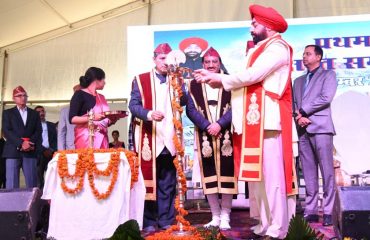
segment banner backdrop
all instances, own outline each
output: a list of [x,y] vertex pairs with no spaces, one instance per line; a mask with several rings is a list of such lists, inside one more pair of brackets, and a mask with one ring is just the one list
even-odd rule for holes
[[[304,47],[309,44],[319,45],[324,49],[323,67],[334,70],[337,75],[338,87],[336,97],[333,103],[333,116],[337,134],[334,139],[334,143],[336,150],[336,158],[342,162],[342,167],[350,174],[361,173],[370,169],[370,157],[368,144],[370,140],[370,99],[370,15],[357,15],[353,16],[294,19],[288,19],[289,28],[282,36],[294,49],[293,63],[293,79],[305,73],[305,68],[302,61]],[[128,66],[130,80],[137,74],[149,70],[153,65],[153,50],[158,43],[168,42],[173,49],[178,49],[181,41],[190,37],[198,37],[208,41],[208,47],[214,47],[220,54],[224,65],[230,74],[243,70],[246,65],[245,58],[247,41],[252,39],[249,31],[250,21],[237,22],[205,23],[128,27]],[[185,118],[185,125],[192,125]],[[188,154],[192,153],[191,148],[187,148]],[[191,129],[188,134],[191,139]]]

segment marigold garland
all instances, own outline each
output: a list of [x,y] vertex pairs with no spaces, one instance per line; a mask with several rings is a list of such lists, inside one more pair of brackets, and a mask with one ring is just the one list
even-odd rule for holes
[[[88,176],[88,179],[90,187],[95,197],[100,200],[108,198],[113,190],[118,177],[119,166],[120,162],[120,153],[124,152],[130,165],[131,173],[131,181],[130,185],[131,187],[138,181],[139,169],[139,162],[135,153],[122,148],[116,149],[88,149],[66,150],[58,151],[59,155],[58,160],[58,173],[62,181],[61,186],[64,192],[74,195],[79,193],[83,189],[84,183],[84,177],[87,172]],[[95,162],[94,153],[111,153],[111,158],[106,169],[104,170],[99,170]],[[94,181],[95,177],[100,175],[101,176],[112,176],[110,183],[106,192],[101,193],[96,189]],[[70,174],[68,170],[68,163],[66,154],[71,154],[76,153],[78,154],[78,158],[76,162],[75,174]],[[65,182],[67,178],[72,180],[78,179],[78,182],[75,188],[69,188]]]
[[[157,233],[153,235],[146,237],[147,240],[202,240],[207,239],[198,232],[196,228],[191,226],[189,221],[184,218],[189,213],[182,207],[180,207],[180,199],[178,194],[175,199],[175,208],[179,214],[175,217],[177,221],[182,224],[182,231],[190,231],[192,235],[184,236],[177,236],[172,233],[175,231],[179,231],[180,229],[178,225],[173,225],[165,231]],[[173,162],[177,171],[178,176],[179,186],[184,195],[187,190],[186,181],[186,177],[181,166],[179,162],[179,155],[181,160],[184,155],[184,148],[182,144],[176,135],[173,138],[173,142],[175,146],[177,154]],[[182,74],[174,73],[170,80],[171,85],[174,89],[179,99],[183,94],[181,87],[177,83],[176,78],[182,78]],[[183,111],[183,109],[178,102],[174,99],[172,101],[173,113],[179,112],[181,114]],[[174,114],[173,122],[175,127],[175,131],[180,131],[181,135],[183,130],[182,124],[180,120],[176,119]],[[220,233],[217,237],[217,239],[222,239],[222,234]]]
[[[82,190],[84,183],[84,175],[86,171],[88,163],[85,162],[83,156],[79,154],[76,162],[76,166],[75,173],[71,175],[68,171],[68,164],[66,155],[67,154],[62,152],[59,156],[58,161],[58,173],[61,178],[61,186],[64,192],[68,193],[73,195],[78,193]],[[65,181],[66,178],[69,178],[73,180],[78,179],[78,183],[74,189],[69,188],[66,184]]]
[[[190,223],[184,218],[188,213],[184,208],[180,206],[180,202],[179,195],[177,195],[175,201],[175,208],[179,214],[176,217],[177,222],[182,224],[182,230],[187,231],[191,231],[193,235],[187,236],[174,236],[172,231],[178,231],[180,230],[178,225],[174,225],[172,226],[164,232],[158,233],[154,235],[147,238],[147,239],[152,240],[172,239],[175,240],[193,240],[202,239],[200,235],[197,233],[195,228],[190,226]],[[176,152],[176,157],[173,162],[177,171],[178,179],[179,183],[179,187],[183,194],[186,194],[187,189],[186,184],[186,177],[180,164],[178,160],[184,158],[184,148],[179,138],[178,138],[176,134],[173,138],[173,142],[175,146]],[[183,109],[177,101],[174,98],[171,102],[174,114],[173,122],[176,132],[180,132],[182,137],[183,128],[180,120],[175,117],[177,112],[181,115]],[[170,82],[172,87],[174,88],[175,94],[179,99],[183,94],[181,87],[177,82],[177,78],[182,78],[181,74],[175,73],[171,77]]]

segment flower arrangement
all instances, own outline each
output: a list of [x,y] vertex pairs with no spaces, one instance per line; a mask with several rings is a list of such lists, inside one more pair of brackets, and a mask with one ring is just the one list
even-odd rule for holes
[[173,235],[172,230],[169,229],[164,232],[157,233],[151,236],[146,237],[146,240],[223,240],[227,239],[221,232],[219,228],[217,227],[203,228],[205,227],[194,228],[196,227],[190,227],[189,230],[192,234],[185,236],[177,236]]
[[[186,194],[187,189],[186,184],[186,177],[183,171],[182,166],[180,162],[184,155],[184,148],[182,144],[182,138],[183,128],[180,117],[183,111],[183,109],[178,101],[183,94],[180,83],[178,85],[178,80],[182,81],[182,74],[180,70],[170,74],[170,83],[174,90],[174,97],[171,102],[172,107],[174,115],[173,120],[174,127],[177,134],[173,138],[173,142],[175,146],[176,150],[176,157],[173,162],[175,167],[177,171],[178,178],[179,192],[175,199],[175,208],[178,213],[176,217],[178,224],[172,226],[164,232],[157,233],[153,235],[146,238],[146,239],[151,240],[199,240],[206,239],[196,228],[191,226],[189,221],[186,220],[185,217],[188,213],[183,207],[180,200],[180,194]],[[191,233],[188,235],[176,236],[173,232],[182,230]]]
[[[86,149],[66,150],[58,151],[59,154],[57,166],[59,176],[61,179],[61,186],[64,192],[72,195],[76,195],[83,189],[84,183],[84,177],[87,173],[90,187],[94,195],[98,200],[102,200],[108,198],[113,190],[118,177],[120,158],[120,153],[124,152],[130,165],[131,173],[131,188],[133,187],[134,183],[138,181],[139,169],[139,162],[135,153],[122,148],[117,149]],[[99,170],[95,161],[94,153],[111,153],[111,155],[107,168],[103,170]],[[101,193],[96,188],[94,181],[96,176],[112,176],[108,188],[105,192]],[[75,172],[72,174],[69,173],[67,157],[66,154],[78,153]],[[66,179],[75,180],[79,180],[74,188],[68,187],[66,183]]]

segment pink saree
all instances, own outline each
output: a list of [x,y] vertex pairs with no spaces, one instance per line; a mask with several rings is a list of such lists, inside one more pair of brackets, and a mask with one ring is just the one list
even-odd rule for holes
[[[95,128],[94,139],[94,149],[105,149],[109,148],[108,135],[108,130],[109,120],[110,119],[106,118],[100,121],[94,121]],[[87,122],[86,124],[76,125],[74,130],[75,136],[75,149],[89,148],[89,134]],[[94,113],[101,113],[110,110],[106,100],[104,96],[100,94],[97,94],[96,103],[93,109]]]

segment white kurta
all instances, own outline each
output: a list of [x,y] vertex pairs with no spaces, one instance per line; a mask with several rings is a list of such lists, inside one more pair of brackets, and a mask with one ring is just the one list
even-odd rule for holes
[[[288,79],[289,69],[289,57],[290,59],[289,49],[283,44],[278,41],[270,45],[269,45],[267,49],[261,53],[252,66],[234,75],[221,75],[223,87],[228,91],[233,90],[231,99],[232,111],[232,119],[234,130],[237,134],[242,134],[243,108],[243,97],[244,87],[263,81],[263,86],[265,90],[281,95]],[[264,130],[281,130],[280,115],[279,104],[277,100],[265,95],[265,113]],[[258,43],[255,48],[249,50],[247,58],[249,59],[254,51],[266,41],[267,39]]]
[[[136,219],[141,229],[142,227],[144,202],[145,196],[145,191],[143,176],[139,170],[139,180],[130,191],[131,175],[130,167],[124,152],[120,154],[121,161],[117,181],[111,194],[106,200],[97,200],[90,189],[87,174],[85,178],[83,190],[78,194],[74,196],[64,192],[61,187],[61,179],[58,174],[57,163],[59,154],[56,155],[50,162],[46,173],[42,199],[51,199],[49,226],[47,238],[52,237],[58,240],[102,239],[109,238],[114,232],[119,225],[131,219]],[[95,153],[95,160],[98,164],[98,169],[105,169],[110,159],[110,153]],[[95,180],[95,185],[100,192],[105,192],[110,184],[110,177],[106,178],[100,178]],[[74,172],[76,162],[77,158],[77,154],[67,154],[68,165],[70,174]],[[67,186],[72,187],[71,182],[67,182]]]
[[175,133],[173,121],[173,113],[171,104],[170,93],[170,84],[168,80],[164,83],[160,84],[160,80],[155,76],[155,91],[156,89],[155,99],[156,105],[152,107],[157,111],[161,111],[166,116],[159,122],[155,122],[156,126],[155,130],[156,134],[156,151],[157,157],[165,147],[170,151],[172,155],[176,155],[176,149],[173,142],[173,137]]
[[[265,95],[264,132],[262,171],[263,176],[261,182],[249,182],[250,194],[254,194],[256,200],[255,204],[259,214],[260,223],[253,228],[254,232],[259,235],[268,235],[272,237],[284,238],[287,232],[289,223],[288,212],[288,200],[285,187],[285,178],[283,157],[282,153],[280,109],[278,100]],[[235,75],[221,75],[223,87],[227,90],[232,90],[231,107],[232,105],[232,119],[234,130],[237,134],[242,134],[243,128],[244,99],[243,98],[244,87],[252,85],[262,81],[263,88],[267,91],[275,93],[281,96],[287,83],[290,66],[290,55],[288,47],[282,42],[278,40],[268,45],[265,49],[258,57],[252,66]],[[249,59],[254,51],[271,38],[269,38],[258,43],[254,49],[249,51],[247,58]]]
[[[168,77],[166,83],[160,83],[160,79],[156,75],[155,70],[152,70],[151,75],[151,79],[154,83],[155,92],[155,96],[153,96],[153,110],[149,110],[147,117],[149,121],[153,121],[151,116],[153,111],[159,111],[163,113],[165,117],[160,121],[155,121],[155,134],[156,140],[155,144],[156,150],[156,158],[160,154],[165,147],[169,150],[172,155],[176,155],[176,150],[175,146],[173,142],[173,137],[175,133],[173,121],[173,114],[170,96],[172,89],[170,89],[170,85]],[[135,136],[135,139],[140,139],[140,138]],[[139,132],[138,130],[134,132]]]

